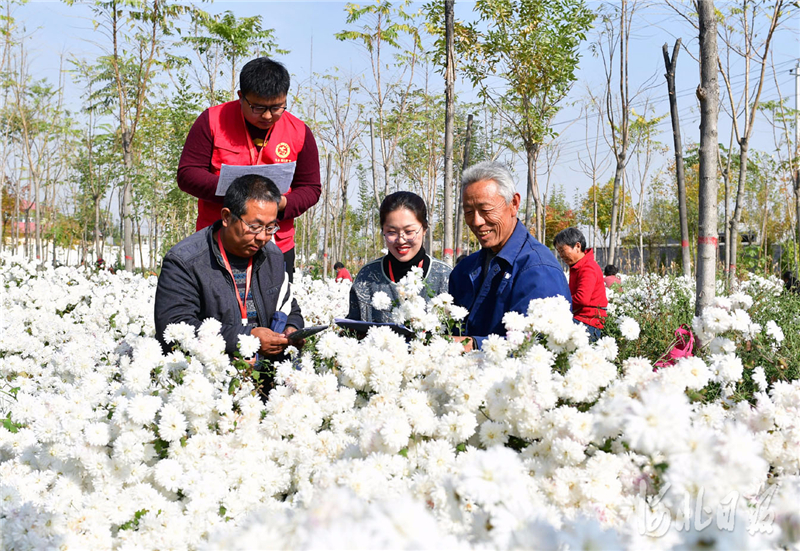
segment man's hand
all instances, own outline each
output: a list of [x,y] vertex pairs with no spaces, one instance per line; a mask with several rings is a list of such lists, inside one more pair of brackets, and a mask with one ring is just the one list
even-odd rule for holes
[[473,350],[475,341],[472,337],[466,336],[453,336],[453,341],[461,343],[464,347],[464,352],[468,352]]
[[287,338],[282,334],[276,333],[268,328],[260,327],[252,329],[251,334],[259,339],[261,343],[261,348],[259,352],[269,356],[278,354],[284,351],[286,347],[290,344]]
[[[284,333],[287,337],[298,330],[292,326],[287,326],[284,331]],[[305,343],[305,339],[298,341],[291,342],[289,343],[299,349],[303,347]]]
[[287,201],[286,196],[282,195],[279,202],[278,207],[279,212],[280,212],[284,211],[286,207]]

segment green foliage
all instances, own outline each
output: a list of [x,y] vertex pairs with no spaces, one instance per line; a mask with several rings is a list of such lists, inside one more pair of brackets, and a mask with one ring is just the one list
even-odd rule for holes
[[347,24],[363,23],[359,29],[344,30],[333,35],[340,41],[348,40],[360,43],[368,52],[372,53],[380,49],[384,43],[398,49],[403,48],[400,39],[405,35],[410,36],[415,43],[419,45],[419,35],[415,27],[409,22],[413,21],[413,16],[404,10],[411,3],[407,0],[400,2],[398,7],[394,8],[393,3],[385,0],[378,0],[365,6],[347,2],[345,9],[347,16]]
[[[577,221],[581,224],[587,225],[591,227],[593,224],[593,205],[596,195],[597,205],[597,223],[599,231],[606,237],[610,229],[614,179],[613,175],[603,186],[593,185],[581,199],[577,214]],[[631,204],[631,199],[629,191],[620,189],[620,201],[626,208],[625,220],[630,221],[634,218],[633,210]]]
[[16,422],[12,421],[10,412],[6,418],[0,418],[1,423],[3,428],[7,430],[12,433],[18,433],[19,429],[24,427],[24,425]]
[[[191,11],[194,28],[181,39],[181,43],[188,45],[196,52],[207,73],[207,81],[202,79],[200,83],[203,89],[203,93],[210,104],[215,104],[232,98],[225,98],[221,90],[215,88],[217,58],[222,58],[227,62],[231,80],[230,94],[233,94],[237,80],[239,65],[243,60],[256,53],[261,56],[270,56],[276,54],[288,54],[288,50],[278,48],[274,29],[263,29],[261,15],[238,18],[229,10],[221,14],[212,15],[194,6]],[[184,65],[191,63],[186,57],[181,60]]]
[[734,398],[741,400],[751,400],[757,389],[752,379],[753,369],[761,365],[764,369],[767,381],[771,384],[777,381],[792,381],[800,378],[800,317],[800,294],[786,291],[779,296],[764,294],[754,296],[754,303],[749,312],[753,320],[765,327],[768,321],[772,320],[780,327],[786,339],[779,346],[775,346],[774,340],[763,331],[747,342],[737,352],[745,367],[743,379]]
[[[619,303],[610,308],[603,333],[617,339],[619,350],[618,358],[622,361],[630,357],[642,356],[654,361],[662,357],[674,342],[675,330],[683,324],[691,325],[694,313],[694,303],[693,290],[684,279],[668,276],[661,278],[647,275],[645,279],[631,278],[626,280]],[[641,330],[639,338],[633,341],[628,341],[621,337],[618,323],[621,316],[630,316],[639,323]]]
[[[682,323],[691,327],[694,311],[693,287],[686,279],[672,276],[662,277],[627,278],[623,285],[623,292],[611,297],[611,305],[603,334],[616,338],[619,347],[618,364],[631,357],[644,357],[653,362],[663,357],[674,342],[674,332]],[[753,322],[759,324],[762,330],[742,341],[741,337],[722,334],[740,342],[735,353],[743,362],[744,372],[732,400],[752,400],[757,389],[752,376],[756,367],[763,367],[768,383],[797,380],[800,376],[800,313],[800,294],[785,291],[776,296],[772,291],[747,291],[753,299],[753,305],[748,311]],[[622,316],[631,316],[639,323],[641,331],[639,339],[628,341],[621,337],[619,321]],[[700,392],[692,392],[690,398],[694,401],[711,401],[719,398],[721,388],[713,382]],[[765,330],[769,321],[774,321],[786,338],[779,344]],[[696,340],[693,354],[709,361],[710,351],[706,348],[699,348]]]
[[[565,97],[576,77],[580,44],[585,38],[594,16],[581,0],[478,0],[475,5],[480,23],[456,24],[456,48],[464,57],[464,73],[477,88],[481,98],[502,108],[527,152],[553,133],[549,123],[558,110],[557,104]],[[498,78],[504,91],[498,94],[496,85]]]
[[119,530],[137,530],[139,526],[140,519],[150,511],[146,509],[142,509],[135,512],[134,517],[130,520],[120,525]]
[[549,238],[553,237],[562,230],[577,224],[577,215],[570,207],[565,195],[563,185],[556,185],[554,190],[548,200],[546,207],[546,230],[545,234]]

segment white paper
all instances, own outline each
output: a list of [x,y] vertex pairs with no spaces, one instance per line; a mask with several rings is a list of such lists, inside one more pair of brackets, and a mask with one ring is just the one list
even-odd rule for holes
[[237,178],[244,175],[255,174],[268,178],[274,182],[278,188],[281,194],[285,194],[289,189],[293,179],[296,166],[296,162],[289,162],[264,165],[222,165],[217,188],[215,194],[218,196],[224,196],[231,183]]

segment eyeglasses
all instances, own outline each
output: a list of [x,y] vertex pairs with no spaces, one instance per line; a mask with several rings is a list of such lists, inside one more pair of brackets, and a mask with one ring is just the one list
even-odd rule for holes
[[278,224],[268,225],[260,225],[250,224],[245,221],[231,212],[231,215],[241,221],[248,229],[248,233],[256,235],[265,232],[269,235],[273,235],[278,232],[280,228]]
[[287,108],[287,104],[279,105],[268,106],[260,105],[254,105],[250,103],[244,95],[242,95],[242,99],[247,103],[251,110],[253,114],[260,115],[264,113],[268,110],[270,111],[272,115],[279,115],[283,113]]
[[389,241],[395,241],[400,238],[405,238],[407,242],[413,242],[423,229],[422,226],[416,230],[412,231],[400,231],[390,230],[383,233],[384,237]]

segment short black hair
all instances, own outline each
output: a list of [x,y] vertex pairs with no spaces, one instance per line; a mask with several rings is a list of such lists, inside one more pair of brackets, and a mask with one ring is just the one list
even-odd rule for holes
[[604,269],[604,276],[613,276],[617,274],[619,270],[618,269],[615,265],[611,264],[608,264]]
[[261,57],[252,60],[245,64],[240,73],[240,90],[243,96],[251,93],[261,98],[269,99],[288,95],[290,84],[290,75],[284,65],[267,57]]
[[336,262],[333,267],[336,271],[345,267],[343,263],[339,262]]
[[279,204],[281,196],[279,189],[271,179],[255,174],[249,174],[238,177],[234,180],[226,192],[223,202],[223,207],[229,209],[232,214],[237,217],[244,215],[246,210],[246,203],[251,200],[272,202]]
[[428,230],[427,208],[423,199],[418,195],[412,192],[404,191],[399,191],[386,196],[380,205],[379,214],[381,228],[385,224],[386,218],[391,212],[404,208],[412,212],[425,230]]
[[581,244],[581,251],[586,251],[586,241],[582,232],[578,229],[574,227],[570,227],[563,230],[554,237],[553,245],[557,249],[561,246],[565,245],[573,248],[577,242]]

